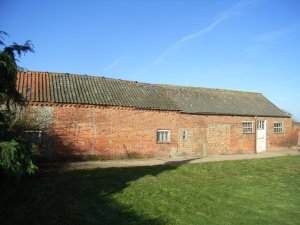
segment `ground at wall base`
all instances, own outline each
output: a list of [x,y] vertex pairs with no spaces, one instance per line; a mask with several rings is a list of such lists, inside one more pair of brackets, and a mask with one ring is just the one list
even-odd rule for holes
[[287,149],[289,150],[258,153],[235,154],[225,155],[209,155],[205,157],[196,157],[198,156],[190,157],[177,157],[159,158],[129,159],[123,160],[125,159],[119,160],[108,160],[86,161],[82,162],[58,163],[53,165],[59,169],[68,171],[69,170],[86,169],[105,168],[128,167],[151,166],[163,165],[174,164],[199,163],[219,161],[238,160],[256,159],[263,158],[268,158],[285,156],[292,155],[300,156],[300,152],[296,149]]

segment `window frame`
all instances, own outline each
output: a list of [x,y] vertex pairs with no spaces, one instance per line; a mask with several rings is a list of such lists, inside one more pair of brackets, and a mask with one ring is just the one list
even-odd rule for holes
[[256,126],[257,130],[264,130],[265,128],[265,120],[257,120],[257,122]]
[[[273,132],[277,134],[281,134],[284,133],[284,123],[283,122],[275,121],[273,124]],[[275,126],[275,124],[280,125],[282,126]]]
[[[253,134],[254,132],[254,128],[253,124],[254,126],[254,121],[242,121],[242,130],[243,134]],[[251,123],[251,127],[249,126],[245,126],[245,124],[248,124]],[[249,131],[246,130],[249,129]]]
[[171,131],[166,129],[158,129],[156,132],[156,142],[159,143],[170,143],[171,141]]
[[40,130],[27,130],[25,131],[25,135],[24,137],[26,140],[31,142],[39,146],[40,144],[41,146],[42,140],[42,131]]
[[186,142],[187,138],[187,131],[185,130],[183,131],[182,132],[182,140],[185,140]]

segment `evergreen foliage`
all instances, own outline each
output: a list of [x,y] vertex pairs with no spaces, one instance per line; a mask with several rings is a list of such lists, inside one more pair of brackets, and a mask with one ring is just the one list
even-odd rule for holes
[[0,53],[0,101],[5,101],[6,103],[7,110],[10,110],[10,104],[11,102],[24,105],[25,101],[22,97],[16,90],[16,86],[18,67],[16,63],[17,59],[16,58],[16,53],[20,57],[22,53],[34,52],[33,47],[31,41],[26,41],[24,45],[20,45],[14,42],[12,45],[8,46],[5,45],[3,40],[4,40],[3,36],[8,36],[8,34],[0,30],[0,41],[1,39],[0,45],[4,45],[4,49]]
[[0,142],[0,165],[4,171],[10,175],[16,176],[18,177],[25,174],[29,174],[30,175],[35,173],[38,169],[33,160],[38,154],[37,147],[33,144],[21,138],[16,138],[6,142]]
[[[13,176],[18,177],[26,174],[30,175],[35,173],[38,169],[38,168],[34,162],[34,160],[38,154],[37,147],[23,138],[27,125],[26,122],[18,117],[17,109],[20,109],[21,106],[25,105],[26,101],[16,90],[16,86],[18,67],[16,61],[16,54],[20,57],[22,53],[33,52],[33,44],[28,40],[23,46],[16,43],[8,46],[5,45],[3,36],[8,36],[8,34],[0,30],[0,45],[4,46],[3,50],[0,51],[0,173],[2,171]],[[15,105],[14,110],[11,110],[11,105]],[[4,103],[6,107],[2,107]]]

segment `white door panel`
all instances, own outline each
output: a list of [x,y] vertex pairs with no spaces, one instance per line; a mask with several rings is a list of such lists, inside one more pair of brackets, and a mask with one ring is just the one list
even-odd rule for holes
[[266,121],[264,120],[258,120],[256,126],[256,152],[258,153],[267,151],[266,150]]

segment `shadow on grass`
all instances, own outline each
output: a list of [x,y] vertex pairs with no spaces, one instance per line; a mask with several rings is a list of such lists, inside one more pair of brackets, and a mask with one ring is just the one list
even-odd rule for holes
[[22,185],[13,185],[9,182],[2,182],[0,192],[1,204],[0,211],[2,219],[6,224],[118,224],[122,225],[129,224],[148,224],[157,225],[164,224],[163,218],[138,214],[129,207],[119,203],[115,200],[113,195],[121,192],[133,181],[135,181],[145,176],[155,176],[165,171],[174,170],[187,161],[169,165],[145,167],[117,168],[86,170],[73,171],[67,172],[52,172],[42,173],[31,180],[24,181]]

